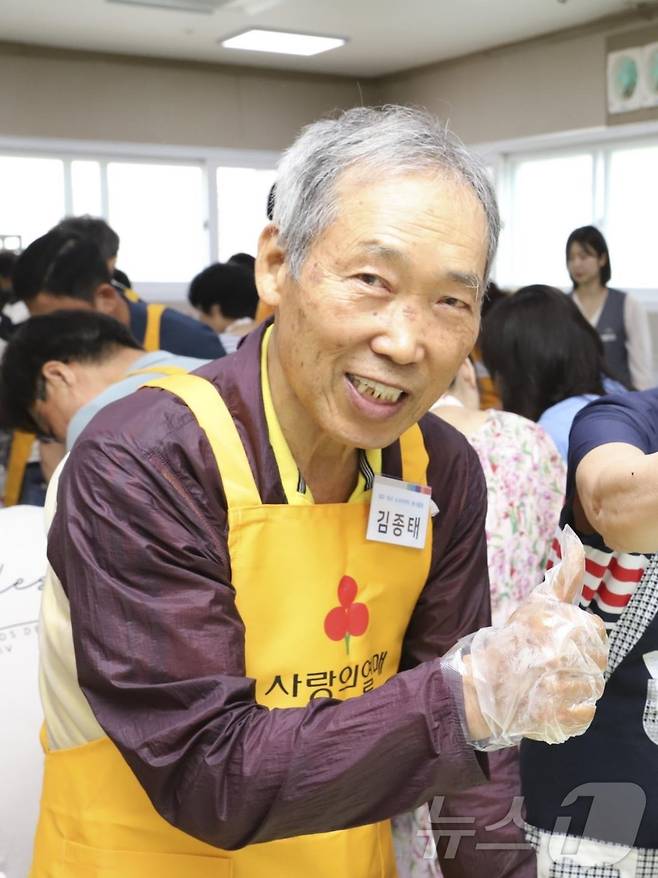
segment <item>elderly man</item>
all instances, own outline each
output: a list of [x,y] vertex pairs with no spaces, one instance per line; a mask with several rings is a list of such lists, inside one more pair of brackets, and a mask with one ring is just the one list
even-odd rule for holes
[[[66,875],[149,875],[391,878],[395,872],[388,817],[433,798],[484,782],[485,759],[474,750],[507,746],[525,735],[560,741],[587,728],[602,688],[605,640],[591,616],[546,594],[530,602],[507,627],[460,639],[489,621],[484,524],[486,502],[483,478],[474,453],[457,433],[425,411],[448,385],[478,334],[480,294],[496,244],[498,218],[487,175],[434,119],[416,111],[357,109],[307,128],[280,163],[274,221],[261,235],[257,264],[259,295],[275,309],[275,322],[250,335],[237,353],[187,376],[167,379],[103,410],[80,438],[62,475],[49,549],[60,616],[49,627],[67,634],[59,654],[55,637],[44,649],[43,664],[59,662],[61,685],[44,698],[49,753],[32,876],[45,877],[56,862]],[[482,850],[477,875],[516,855]],[[466,874],[454,860],[444,860],[446,875]]]

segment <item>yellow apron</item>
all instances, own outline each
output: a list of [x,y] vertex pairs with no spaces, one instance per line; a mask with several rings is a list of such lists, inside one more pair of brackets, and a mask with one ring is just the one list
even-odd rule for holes
[[[201,377],[187,374],[152,383],[182,398],[198,419],[216,456],[228,505],[229,549],[237,607],[245,625],[245,673],[256,680],[256,701],[270,708],[300,707],[317,697],[352,698],[379,686],[397,672],[404,633],[429,571],[432,538],[430,525],[424,549],[419,550],[366,541],[369,492],[363,502],[309,505],[263,505],[235,424],[214,386]],[[222,851],[181,832],[160,817],[115,746],[106,737],[79,747],[48,752],[31,878],[311,878],[393,878],[397,875],[389,821],[358,828],[256,844],[237,851]],[[400,439],[405,480],[426,483],[427,456],[419,427],[414,426]]]
[[36,436],[36,435],[15,429],[13,433],[8,461],[4,495],[3,500],[5,506],[12,506],[18,504],[20,498],[25,472]]

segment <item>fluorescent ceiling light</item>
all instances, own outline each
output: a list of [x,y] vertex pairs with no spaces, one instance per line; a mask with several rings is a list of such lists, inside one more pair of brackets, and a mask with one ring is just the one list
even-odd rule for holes
[[309,56],[315,55],[345,45],[346,39],[259,29],[252,29],[221,41],[221,45],[226,48],[275,53]]
[[108,3],[141,7],[167,9],[178,11],[211,14],[224,5],[232,1],[230,0],[107,0]]

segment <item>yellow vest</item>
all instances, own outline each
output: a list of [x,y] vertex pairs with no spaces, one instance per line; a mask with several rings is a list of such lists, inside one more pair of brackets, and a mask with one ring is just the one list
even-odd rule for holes
[[160,332],[162,315],[166,306],[161,304],[155,304],[151,303],[147,305],[147,312],[145,333],[143,343],[144,350],[147,352],[152,352],[160,349]]
[[[432,540],[430,524],[424,549],[419,550],[365,541],[369,504],[365,502],[309,505],[263,505],[233,419],[213,385],[201,377],[187,374],[150,383],[176,395],[188,405],[205,431],[217,461],[228,506],[229,550],[237,608],[245,626],[245,673],[256,680],[256,700],[269,708],[301,707],[316,697],[350,698],[378,687],[397,672],[405,630],[429,572]],[[389,822],[251,845],[238,851],[221,851],[173,827],[159,815],[111,740],[105,737],[82,746],[47,753],[43,791],[31,878],[311,878],[394,878],[396,871]],[[419,427],[413,426],[400,438],[404,480],[425,483],[428,459]],[[347,632],[339,631],[341,611],[358,604]]]

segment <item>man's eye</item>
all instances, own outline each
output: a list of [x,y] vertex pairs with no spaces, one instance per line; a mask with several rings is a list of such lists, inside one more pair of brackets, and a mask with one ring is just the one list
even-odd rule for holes
[[368,286],[384,285],[382,279],[376,275],[368,273],[362,273],[356,275],[356,279]]
[[444,305],[455,308],[460,309],[470,309],[469,303],[463,300],[456,297],[444,296],[438,300],[437,304]]

